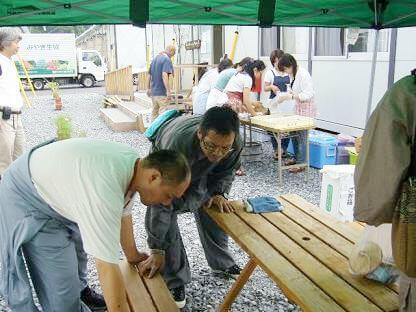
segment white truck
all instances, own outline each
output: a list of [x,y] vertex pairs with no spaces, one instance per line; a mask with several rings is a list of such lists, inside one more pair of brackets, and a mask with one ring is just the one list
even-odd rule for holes
[[[50,81],[55,81],[60,84],[75,83],[79,83],[86,87],[92,87],[98,81],[103,81],[107,67],[98,51],[94,50],[77,50],[75,44],[75,34],[43,34],[30,34],[24,33],[20,44],[19,55],[36,90],[43,89],[46,83]],[[26,75],[18,57],[16,57],[15,62],[20,78],[26,81]]]

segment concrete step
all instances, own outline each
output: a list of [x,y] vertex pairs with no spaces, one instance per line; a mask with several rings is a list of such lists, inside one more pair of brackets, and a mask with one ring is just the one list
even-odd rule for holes
[[146,95],[146,93],[142,92],[135,92],[134,95],[134,101],[140,105],[144,105],[143,106],[148,108],[152,108],[152,102],[151,98]]
[[149,111],[150,108],[147,107],[136,102],[128,101],[123,101],[122,103],[118,104],[118,109],[120,110],[132,118],[137,118],[137,117],[145,112]]
[[137,119],[133,118],[117,108],[100,108],[100,115],[105,121],[113,130],[118,132],[125,131],[138,130]]

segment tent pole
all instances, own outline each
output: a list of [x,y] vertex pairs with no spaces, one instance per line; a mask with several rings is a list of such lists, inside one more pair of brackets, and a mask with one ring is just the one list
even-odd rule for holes
[[366,118],[366,122],[367,122],[370,116],[371,112],[373,93],[374,85],[375,72],[377,59],[377,52],[379,37],[379,29],[376,29],[376,34],[375,34],[373,51],[372,60],[371,74],[370,79],[370,83],[368,97],[367,107]]
[[398,28],[392,28],[394,29],[391,29],[390,43],[389,56],[389,62],[388,83],[388,88],[389,88],[393,85],[394,81],[395,70],[396,60],[397,39]]

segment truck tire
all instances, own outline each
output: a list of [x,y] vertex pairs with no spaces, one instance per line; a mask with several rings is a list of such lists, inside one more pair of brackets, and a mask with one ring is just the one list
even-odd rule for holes
[[34,79],[32,83],[35,90],[40,90],[44,89],[44,81],[41,79]]
[[86,76],[82,76],[81,80],[81,84],[85,87],[90,88],[88,87],[93,87],[95,83],[95,80],[93,76],[89,75],[84,75]]

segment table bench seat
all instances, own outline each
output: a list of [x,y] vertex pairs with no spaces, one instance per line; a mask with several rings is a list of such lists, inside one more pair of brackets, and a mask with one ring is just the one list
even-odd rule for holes
[[130,312],[177,312],[179,311],[174,300],[161,275],[159,273],[151,279],[141,277],[136,268],[128,263],[126,260],[122,260],[119,265],[127,291],[127,296]]
[[297,195],[289,194],[277,198],[284,206],[283,212],[279,213],[251,214],[239,210],[231,214],[222,214],[211,209],[206,210],[209,214],[240,246],[250,256],[250,260],[227,296],[220,310],[225,311],[229,310],[234,300],[252,273],[256,266],[260,266],[272,279],[287,297],[290,300],[297,304],[305,311],[397,311],[399,306],[397,286],[387,286],[362,278],[354,278],[348,270],[348,258],[354,244],[359,238],[364,228],[363,225],[355,222],[345,223],[337,221]]

